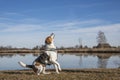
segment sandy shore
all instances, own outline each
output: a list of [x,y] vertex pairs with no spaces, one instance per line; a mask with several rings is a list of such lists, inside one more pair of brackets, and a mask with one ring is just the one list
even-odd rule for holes
[[4,71],[0,71],[0,80],[120,80],[120,68],[116,68],[118,69],[64,69],[59,73],[61,74],[56,74],[54,70],[46,70],[52,73],[50,74],[45,74],[47,75],[43,74],[40,74],[39,76],[35,74],[32,70],[16,70]]

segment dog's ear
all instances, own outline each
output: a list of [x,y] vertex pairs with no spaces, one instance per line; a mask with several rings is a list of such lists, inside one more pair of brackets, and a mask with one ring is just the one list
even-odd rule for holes
[[46,45],[47,44],[51,44],[52,42],[52,38],[51,37],[47,37],[45,40]]

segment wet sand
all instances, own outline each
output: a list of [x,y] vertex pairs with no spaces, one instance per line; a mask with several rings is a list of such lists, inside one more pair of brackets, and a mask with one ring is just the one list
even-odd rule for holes
[[14,70],[0,71],[0,80],[120,80],[120,68],[115,68],[117,69],[64,69],[59,73],[61,74],[56,74],[54,70],[46,70],[52,73],[50,74],[40,74],[39,76],[35,74],[32,70]]

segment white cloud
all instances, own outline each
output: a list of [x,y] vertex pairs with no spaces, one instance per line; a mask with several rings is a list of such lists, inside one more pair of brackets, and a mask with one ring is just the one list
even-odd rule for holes
[[14,12],[6,12],[1,15],[3,16],[9,16],[7,17],[14,16],[25,16],[23,14]]
[[41,26],[40,25],[28,24],[19,24],[17,25],[4,25],[5,28],[0,30],[2,32],[20,32],[33,31],[41,29]]
[[[115,24],[111,24],[107,25],[103,23],[106,23],[101,20],[90,20],[84,21],[77,20],[73,21],[59,21],[51,22],[43,24],[22,24],[18,23],[14,24],[8,24],[0,23],[0,26],[2,26],[4,27],[0,27],[0,33],[2,33],[0,39],[1,37],[1,41],[5,43],[7,45],[11,44],[15,46],[19,45],[22,46],[29,46],[27,47],[38,45],[44,44],[44,38],[50,34],[52,32],[54,32],[56,35],[55,42],[58,47],[63,46],[73,46],[77,44],[79,44],[78,40],[80,37],[83,41],[83,45],[93,46],[97,44],[96,41],[96,37],[99,30],[100,30],[106,33],[105,34],[108,40],[112,45],[116,45],[116,46],[120,45],[120,35],[119,37],[120,31],[120,23]],[[18,32],[21,33],[25,32],[24,33],[24,35],[22,34],[17,34]],[[10,33],[12,32],[16,32],[16,34],[12,34]],[[4,33],[8,36],[3,35]],[[101,24],[102,24],[102,26],[98,25]],[[6,33],[9,32],[9,34]],[[12,37],[13,39],[10,38]],[[3,40],[6,39],[8,40]],[[40,43],[39,41],[40,38]],[[8,42],[11,41],[10,43]]]
[[[83,43],[85,43],[83,45],[93,46],[98,44],[97,43],[96,39],[98,31],[100,30],[104,32],[107,38],[108,42],[109,43],[114,46],[119,46],[120,44],[120,34],[119,36],[120,32],[120,24],[113,24],[109,25],[99,26],[91,27],[83,28],[79,27],[79,28],[67,31],[67,34],[70,34],[66,36],[72,36],[70,37],[69,37],[69,41],[73,43],[70,45],[75,45],[75,42],[77,44],[78,43],[78,39],[81,38],[83,39]],[[64,32],[61,33],[64,34]],[[65,32],[66,34],[66,31]],[[74,40],[71,40],[72,39]]]
[[[0,26],[4,26],[5,27],[3,31],[2,28],[0,31],[7,32],[19,32],[28,31],[41,30],[41,31],[43,30],[50,31],[48,30],[53,31],[70,30],[76,28],[74,29],[79,29],[81,27],[88,27],[92,25],[97,25],[103,22],[102,20],[96,20],[98,19],[83,21],[79,20],[65,21],[61,21],[47,22],[36,19],[30,18],[25,18],[27,19],[16,20],[19,22],[13,23],[16,21],[9,19],[9,22],[7,23],[1,23]],[[15,13],[11,13],[9,14],[13,14]]]
[[95,33],[99,31],[100,29],[102,31],[111,33],[112,32],[120,32],[120,24],[112,24],[108,25],[98,26],[83,28],[79,28],[74,30],[70,30],[73,32],[80,33],[84,32],[85,33]]

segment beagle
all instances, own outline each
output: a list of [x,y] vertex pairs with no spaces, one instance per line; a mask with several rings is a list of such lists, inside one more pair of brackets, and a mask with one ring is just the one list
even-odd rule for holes
[[47,74],[51,74],[49,72],[45,72],[46,66],[47,65],[53,64],[56,70],[56,74],[57,72],[59,75],[59,71],[61,71],[61,69],[60,65],[57,61],[57,55],[56,46],[54,44],[54,38],[55,36],[53,32],[52,34],[45,39],[45,51],[41,54],[40,55],[37,59],[34,60],[32,65],[28,65],[22,62],[23,61],[18,62],[22,67],[31,68],[32,68],[34,72],[38,75],[40,75],[40,73]]

